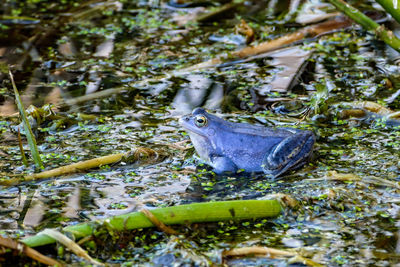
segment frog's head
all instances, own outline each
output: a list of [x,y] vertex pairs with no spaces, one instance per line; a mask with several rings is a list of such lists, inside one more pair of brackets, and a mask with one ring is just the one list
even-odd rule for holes
[[209,156],[213,153],[216,148],[216,141],[218,138],[217,134],[221,134],[220,130],[224,121],[218,117],[208,113],[202,108],[195,108],[191,114],[181,117],[179,121],[182,126],[186,129],[195,148],[200,157],[209,162]]
[[208,113],[202,108],[195,108],[191,114],[184,116],[180,118],[180,123],[190,134],[194,133],[206,138],[211,138],[215,135],[218,128],[219,124],[224,122],[223,120],[215,116]]

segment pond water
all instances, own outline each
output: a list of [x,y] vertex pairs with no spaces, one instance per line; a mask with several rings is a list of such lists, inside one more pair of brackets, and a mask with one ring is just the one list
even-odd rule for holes
[[[107,263],[148,266],[205,266],[222,263],[221,252],[225,249],[258,245],[282,249],[294,248],[303,256],[325,265],[366,265],[389,266],[399,262],[400,244],[398,240],[400,189],[399,121],[381,111],[360,107],[360,101],[370,101],[395,111],[399,109],[400,76],[394,52],[365,32],[354,26],[327,35],[305,40],[299,44],[270,53],[213,67],[183,72],[174,72],[214,58],[218,54],[237,50],[246,46],[246,37],[234,30],[243,18],[256,33],[254,45],[302,28],[287,6],[269,6],[268,2],[246,2],[230,13],[199,24],[193,19],[206,8],[215,10],[201,2],[184,7],[157,1],[90,1],[84,4],[75,1],[64,1],[59,5],[50,5],[45,1],[30,1],[22,10],[23,1],[14,1],[0,8],[3,14],[12,14],[20,19],[0,18],[0,65],[2,70],[0,74],[0,171],[4,180],[16,174],[31,173],[35,168],[32,162],[26,168],[22,163],[17,137],[18,121],[10,82],[4,67],[10,66],[26,107],[53,103],[53,113],[41,113],[42,122],[37,120],[34,129],[45,168],[49,169],[100,156],[131,151],[137,147],[150,148],[164,155],[159,161],[149,164],[120,163],[81,173],[8,187],[0,187],[0,227],[2,236],[23,238],[46,228],[66,226],[134,211],[205,201],[267,198],[272,194],[287,194],[300,203],[295,209],[287,208],[278,218],[252,221],[215,223],[175,227],[182,235],[172,237],[156,229],[137,230],[115,236],[103,235],[85,247],[92,256]],[[200,105],[231,121],[271,126],[282,126],[313,130],[317,138],[314,155],[310,163],[301,169],[274,180],[259,174],[216,175],[198,158],[185,133],[178,123],[178,118]],[[285,259],[270,259],[263,256],[226,260],[229,266],[290,265]],[[349,180],[332,179],[332,171],[356,175],[359,179]],[[80,262],[78,258],[72,254],[58,257],[68,263]],[[345,111],[363,110],[363,117],[344,116]],[[82,96],[113,90],[113,94],[105,96],[98,95],[82,100]],[[57,257],[57,251],[47,247],[45,253]]]

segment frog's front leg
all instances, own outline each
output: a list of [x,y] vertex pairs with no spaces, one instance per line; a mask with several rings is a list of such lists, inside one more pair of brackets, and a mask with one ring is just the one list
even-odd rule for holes
[[232,160],[227,157],[224,156],[212,155],[210,158],[212,165],[214,169],[213,170],[215,173],[220,174],[224,172],[236,172],[237,168],[237,167]]
[[264,172],[275,177],[279,176],[285,172],[290,169],[299,167],[306,163],[306,160],[310,157],[315,140],[314,134],[309,131],[301,131],[303,132],[298,132],[284,139],[278,144],[275,146],[271,152],[264,157],[263,164]]

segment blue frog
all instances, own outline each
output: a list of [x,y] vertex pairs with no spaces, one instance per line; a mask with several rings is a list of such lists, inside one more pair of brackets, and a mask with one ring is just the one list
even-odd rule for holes
[[297,169],[306,163],[311,156],[315,140],[314,132],[290,128],[272,128],[244,123],[235,123],[227,121],[209,113],[204,108],[195,108],[191,114],[184,116],[180,118],[180,124],[186,129],[195,148],[200,157],[215,169],[213,170],[218,174],[226,172],[235,172],[242,169],[246,172],[263,172],[269,176],[273,177],[277,177],[290,170]]

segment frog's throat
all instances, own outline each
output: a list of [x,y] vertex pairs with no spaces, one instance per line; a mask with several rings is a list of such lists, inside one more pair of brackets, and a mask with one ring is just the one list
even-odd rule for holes
[[211,160],[209,158],[210,152],[212,152],[212,150],[213,144],[211,144],[209,140],[205,136],[197,134],[197,133],[190,131],[189,134],[191,140],[196,150],[200,157],[201,158],[206,161],[207,161]]

